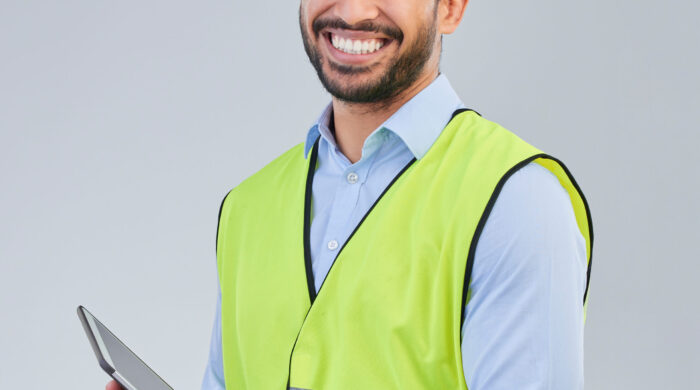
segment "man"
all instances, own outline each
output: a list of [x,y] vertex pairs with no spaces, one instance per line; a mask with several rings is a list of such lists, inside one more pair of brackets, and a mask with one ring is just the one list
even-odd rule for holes
[[305,49],[332,101],[309,132],[305,140],[233,189],[222,203],[217,241],[217,257],[220,291],[209,362],[201,389],[472,389],[581,389],[583,385],[583,327],[592,241],[590,215],[581,191],[561,163],[538,151],[503,128],[466,109],[439,68],[442,34],[452,33],[460,23],[468,0],[301,0],[300,25]]

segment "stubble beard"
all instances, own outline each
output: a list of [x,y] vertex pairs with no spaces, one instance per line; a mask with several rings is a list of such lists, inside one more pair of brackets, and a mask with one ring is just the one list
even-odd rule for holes
[[[432,21],[423,24],[417,35],[417,39],[399,56],[389,64],[383,74],[371,80],[363,82],[358,85],[348,85],[337,80],[326,74],[323,69],[324,59],[310,38],[306,30],[304,17],[300,9],[299,21],[305,50],[324,88],[334,97],[345,102],[359,104],[388,105],[419,78],[433,53],[436,31],[436,10]],[[371,71],[371,67],[338,64],[332,61],[328,61],[328,67],[334,72],[347,76],[366,74]],[[316,34],[316,40],[326,39]]]

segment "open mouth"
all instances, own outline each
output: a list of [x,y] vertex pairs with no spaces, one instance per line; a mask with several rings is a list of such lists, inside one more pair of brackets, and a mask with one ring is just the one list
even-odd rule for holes
[[323,35],[334,48],[343,53],[353,55],[363,55],[375,53],[391,43],[392,39],[378,38],[364,39],[342,36],[333,32],[327,32]]

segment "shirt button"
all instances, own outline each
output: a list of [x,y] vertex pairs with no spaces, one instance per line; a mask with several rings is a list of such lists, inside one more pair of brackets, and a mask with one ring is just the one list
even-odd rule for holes
[[353,172],[352,172],[347,175],[347,182],[350,184],[354,184],[358,182],[359,177],[357,173]]
[[336,240],[332,240],[328,242],[327,246],[330,251],[334,250],[338,248],[338,242]]

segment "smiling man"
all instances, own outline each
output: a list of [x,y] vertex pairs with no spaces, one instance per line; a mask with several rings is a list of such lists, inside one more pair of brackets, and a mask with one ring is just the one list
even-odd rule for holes
[[463,16],[468,0],[302,0],[299,20],[305,51],[332,100],[301,142],[234,188],[222,202],[217,237],[217,261],[220,290],[208,364],[201,389],[259,390],[272,389],[334,390],[339,389],[581,389],[583,385],[583,328],[592,244],[592,221],[583,195],[564,165],[464,105],[439,69],[442,35],[454,32]]

